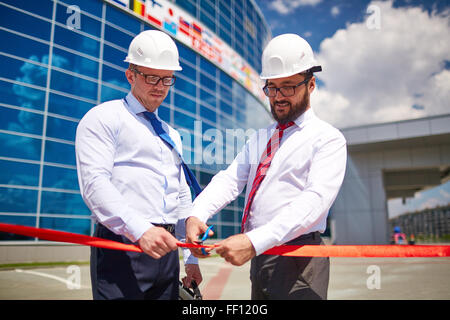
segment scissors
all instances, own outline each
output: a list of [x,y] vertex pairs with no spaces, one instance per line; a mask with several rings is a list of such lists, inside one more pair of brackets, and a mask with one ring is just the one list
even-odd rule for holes
[[[202,238],[202,239],[198,242],[201,246],[205,240],[209,237],[209,232],[210,230],[213,231],[213,225],[212,225],[208,227]],[[201,247],[202,254],[206,256],[207,255],[208,255],[203,247],[202,249]]]

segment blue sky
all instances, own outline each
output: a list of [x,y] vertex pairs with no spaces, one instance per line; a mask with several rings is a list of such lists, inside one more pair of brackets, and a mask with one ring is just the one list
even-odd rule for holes
[[[311,97],[312,106],[318,116],[339,128],[411,119],[450,113],[450,9],[450,0],[430,1],[408,0],[397,1],[339,0],[255,0],[266,18],[274,36],[285,33],[295,33],[305,38],[310,44],[323,68],[323,72],[318,74],[318,87]],[[442,186],[416,194],[415,198],[407,200],[404,205],[400,199],[388,201],[389,215],[394,216],[404,212],[450,203],[450,181]]]

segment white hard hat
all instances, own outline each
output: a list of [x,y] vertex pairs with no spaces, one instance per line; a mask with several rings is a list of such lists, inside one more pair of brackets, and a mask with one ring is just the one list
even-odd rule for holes
[[169,35],[161,31],[155,30],[146,30],[137,35],[130,44],[127,57],[124,61],[136,65],[156,69],[178,71],[182,69],[179,63],[179,54],[175,43]]
[[288,77],[295,74],[310,70],[312,72],[317,72],[322,70],[314,58],[313,51],[308,42],[301,37],[295,34],[283,34],[272,39],[265,48],[262,55],[262,72],[260,76],[261,79],[270,79]]

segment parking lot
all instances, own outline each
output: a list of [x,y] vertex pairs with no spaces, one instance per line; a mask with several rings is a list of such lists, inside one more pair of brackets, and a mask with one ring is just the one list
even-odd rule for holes
[[[419,300],[429,300],[450,299],[450,258],[331,258],[330,281],[328,295],[329,300],[390,300],[394,299]],[[49,300],[88,300],[92,299],[90,287],[89,264],[69,265],[53,267],[13,267],[0,269],[0,299],[5,300],[14,299]],[[199,261],[204,279],[200,287],[204,300],[246,300],[250,299],[249,263],[240,267],[234,267],[217,256]]]

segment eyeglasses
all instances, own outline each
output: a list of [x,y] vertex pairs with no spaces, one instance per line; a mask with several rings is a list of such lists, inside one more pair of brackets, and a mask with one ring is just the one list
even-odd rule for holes
[[176,78],[175,76],[167,77],[160,77],[158,76],[145,74],[136,69],[129,69],[132,71],[144,77],[145,81],[147,84],[156,85],[161,81],[164,86],[173,86],[176,80]]
[[309,77],[306,79],[294,86],[286,86],[278,88],[274,87],[270,87],[267,85],[263,87],[264,94],[268,97],[275,97],[276,95],[279,90],[284,97],[289,97],[294,95],[295,93],[295,88],[296,88],[308,82],[311,78],[312,77]]

